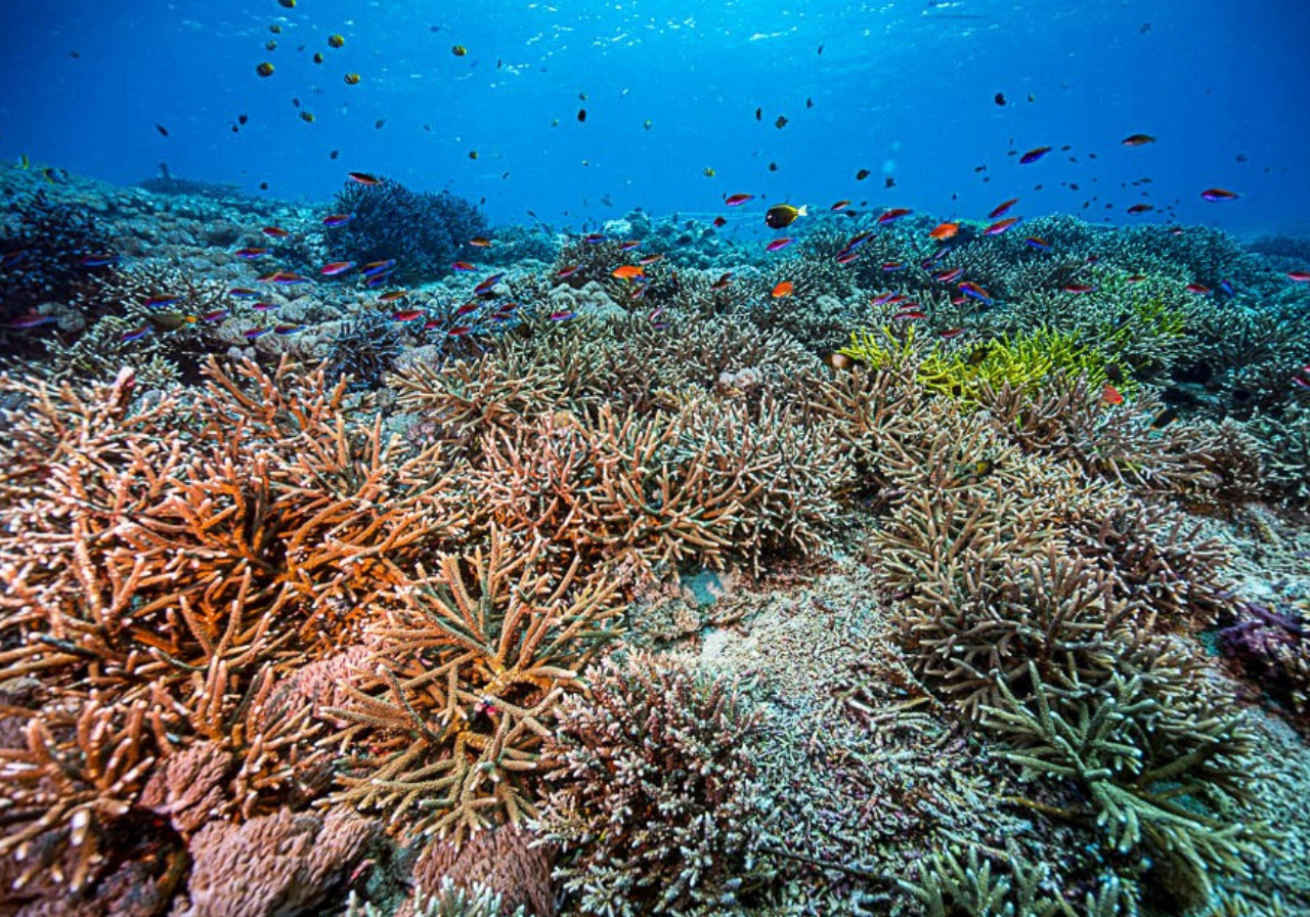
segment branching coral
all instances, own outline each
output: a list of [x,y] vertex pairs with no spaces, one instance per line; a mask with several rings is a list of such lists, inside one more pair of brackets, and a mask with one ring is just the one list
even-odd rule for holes
[[486,233],[488,226],[485,216],[471,203],[448,192],[414,192],[396,181],[386,179],[373,187],[350,182],[337,196],[334,206],[336,212],[353,214],[353,219],[344,226],[332,230],[326,238],[332,260],[350,260],[361,264],[396,259],[394,277],[397,282],[416,284],[441,278],[450,273],[454,262],[471,258],[474,251],[469,240]]
[[1144,858],[1146,894],[1166,897],[1175,908],[1188,909],[1207,900],[1213,876],[1233,875],[1250,877],[1252,866],[1260,862],[1275,836],[1266,824],[1234,817],[1233,804],[1252,799],[1247,789],[1250,737],[1240,725],[1240,715],[1225,714],[1203,690],[1187,698],[1162,692],[1182,688],[1173,677],[1150,671],[1115,676],[1101,687],[1090,688],[1075,678],[1058,687],[1042,679],[1034,666],[1030,672],[1033,694],[1025,703],[1002,684],[1002,703],[987,710],[990,724],[1018,747],[1005,755],[1023,766],[1028,776],[1073,783],[1081,800],[1068,807],[1034,804],[1043,813],[1092,820],[1115,851]]
[[556,873],[587,913],[634,917],[643,913],[680,915],[721,913],[738,906],[763,876],[754,874],[757,844],[746,787],[753,770],[741,743],[757,726],[758,716],[743,708],[733,688],[702,674],[646,656],[633,656],[625,665],[609,661],[589,674],[590,692],[565,700],[558,729],[546,746],[546,755],[559,768],[551,777],[554,787],[537,826],[561,848],[564,859]]
[[[200,739],[231,754],[223,768],[224,803],[208,815],[253,816],[283,802],[304,803],[323,755],[307,742],[319,727],[307,719],[308,708],[266,713],[275,681],[288,669],[331,649],[403,581],[417,556],[458,530],[460,515],[434,476],[431,452],[396,462],[378,430],[349,425],[341,410],[344,388],[327,386],[321,374],[293,382],[288,364],[274,377],[247,363],[241,382],[211,365],[211,384],[184,406],[174,395],[137,404],[130,370],[112,385],[81,389],[5,382],[28,400],[21,417],[11,417],[0,490],[0,578],[3,582],[3,678],[37,674],[50,697],[27,710],[27,747],[11,754],[1,787],[19,827],[0,846],[1,854],[46,831],[93,856],[96,846],[87,834],[101,835],[134,804],[153,768]],[[46,780],[73,781],[53,802]],[[109,741],[120,730],[130,738],[130,756]]]
[[621,413],[602,407],[593,421],[564,412],[485,437],[480,451],[486,461],[466,472],[481,514],[526,545],[543,538],[552,553],[577,553],[594,560],[633,556],[646,566],[688,559],[719,567],[731,558],[744,558],[757,565],[766,554],[784,551],[811,552],[824,544],[836,510],[832,495],[844,486],[847,473],[836,444],[823,427],[801,426],[783,409],[765,405],[754,420],[746,407],[703,400],[670,414],[642,416],[631,410]]
[[583,582],[577,558],[561,578],[542,572],[540,543],[522,552],[493,530],[490,547],[466,557],[445,556],[440,571],[402,590],[403,605],[391,612],[388,625],[379,629],[374,670],[361,673],[362,687],[347,687],[348,704],[323,711],[350,723],[334,741],[351,754],[339,798],[363,808],[382,810],[393,825],[426,836],[452,835],[457,845],[471,833],[505,821],[515,825],[536,811],[532,780],[542,769],[539,749],[562,697],[581,688],[577,672],[604,641],[602,627],[616,612],[617,582]]

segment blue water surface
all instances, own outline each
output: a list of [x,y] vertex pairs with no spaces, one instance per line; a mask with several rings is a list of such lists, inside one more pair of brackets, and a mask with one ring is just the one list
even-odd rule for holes
[[[7,80],[0,98],[0,157],[20,157],[125,184],[155,174],[164,161],[174,176],[239,184],[252,193],[327,201],[352,169],[383,174],[420,189],[447,188],[483,204],[494,223],[527,222],[528,214],[577,227],[642,207],[657,213],[715,213],[725,195],[739,192],[823,208],[842,198],[871,209],[903,206],[942,217],[983,215],[1004,198],[1021,197],[1024,216],[1065,211],[1114,225],[1177,219],[1253,233],[1310,229],[1310,4],[1300,0],[955,0],[893,0],[889,2],[620,0],[401,2],[340,0],[172,2],[157,0],[8,0],[0,9],[0,41]],[[1208,187],[1232,189],[1240,199],[1213,205],[1199,196]],[[1056,149],[1037,163],[1020,166],[1018,154],[1041,145]],[[1154,144],[1125,148],[1122,139],[1139,131],[1159,138]],[[1140,201],[1157,209],[1134,217],[1125,210]],[[255,72],[264,60],[276,68],[268,79]]]

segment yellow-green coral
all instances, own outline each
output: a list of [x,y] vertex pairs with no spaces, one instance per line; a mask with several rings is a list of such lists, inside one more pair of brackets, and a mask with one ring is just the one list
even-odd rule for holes
[[916,345],[913,327],[903,338],[896,337],[886,325],[878,334],[866,331],[852,333],[852,343],[840,352],[877,369],[890,368],[918,356],[917,379],[927,390],[951,397],[967,405],[977,404],[984,383],[998,389],[1005,385],[1025,389],[1034,389],[1052,374],[1085,376],[1091,384],[1099,386],[1107,381],[1107,360],[1101,353],[1080,344],[1074,335],[1042,328],[1032,333],[1011,338],[1005,335],[973,348],[946,351],[936,343],[926,350]]

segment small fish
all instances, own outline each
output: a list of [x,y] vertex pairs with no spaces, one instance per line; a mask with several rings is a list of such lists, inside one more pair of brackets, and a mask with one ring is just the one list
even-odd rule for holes
[[567,321],[576,317],[576,313],[569,310],[562,310],[551,313],[548,317],[549,321],[558,322]]
[[706,167],[702,174],[706,177],[713,178],[716,174],[716,170],[712,167]]
[[1062,288],[1064,292],[1077,295],[1081,295],[1095,291],[1097,289],[1094,285],[1070,283],[1066,285]]
[[1148,279],[1146,274],[1133,274],[1125,278],[1127,283],[1134,284],[1142,282]]
[[315,64],[322,64],[326,59],[325,55],[321,52],[317,52],[313,55],[312,59]]
[[469,325],[461,325],[452,327],[447,330],[447,336],[457,337],[466,335],[473,330],[473,326]]
[[929,232],[929,237],[939,241],[945,241],[955,237],[958,233],[960,227],[958,223],[950,222],[943,222]]
[[398,310],[391,315],[392,319],[399,322],[407,322],[412,321],[421,317],[425,314],[423,310],[417,309],[407,309],[405,310]]
[[279,308],[281,304],[265,301],[260,301],[252,304],[251,308],[257,311],[265,312],[269,311],[273,311]]
[[887,273],[899,271],[905,269],[906,266],[903,262],[893,261],[882,263],[881,268],[882,272]]
[[1051,151],[1053,147],[1047,146],[1043,146],[1031,150],[1022,155],[1019,161],[1020,164],[1029,164],[1037,161]]
[[1239,195],[1237,193],[1221,188],[1212,188],[1204,190],[1200,196],[1205,200],[1211,202],[1229,201],[1238,199]]
[[846,250],[851,251],[857,250],[861,246],[867,242],[873,235],[872,231],[859,234],[851,238],[846,245]]
[[974,298],[989,305],[993,304],[994,300],[989,293],[976,283],[969,281],[964,281],[959,283],[957,288],[967,296]]
[[1156,429],[1162,429],[1178,417],[1179,412],[1177,408],[1169,407],[1161,411],[1150,423],[1151,428]]
[[1147,203],[1139,203],[1128,207],[1126,212],[1131,215],[1136,215],[1154,210],[1154,206]]
[[482,307],[482,303],[475,300],[464,304],[457,308],[453,315],[456,317],[462,317],[470,314],[476,311]]
[[1137,147],[1156,142],[1156,137],[1142,133],[1133,134],[1121,141],[1122,145],[1129,147]]
[[475,286],[474,291],[475,295],[483,293],[490,290],[505,277],[505,273],[502,272],[491,275],[483,280]]
[[228,310],[217,310],[205,313],[200,316],[200,320],[207,323],[218,323],[224,321],[230,314]]
[[320,273],[325,276],[337,276],[347,272],[355,267],[356,263],[352,261],[342,261],[329,263],[321,268]]
[[1027,237],[1024,241],[1027,246],[1038,251],[1048,251],[1052,248],[1047,241],[1039,237]]
[[971,366],[977,366],[985,362],[991,351],[991,345],[983,343],[977,346],[971,351],[966,359],[966,363]]
[[380,296],[377,301],[381,304],[390,304],[404,298],[408,295],[409,291],[402,289],[388,292]]
[[935,280],[945,283],[955,283],[962,275],[965,269],[958,267],[956,268],[943,270],[933,275]]
[[622,242],[620,247],[621,251],[630,251],[639,247],[640,243],[638,240],[627,240]]
[[452,264],[452,269],[456,272],[476,272],[478,269],[473,265],[467,262],[457,261]]
[[891,301],[898,295],[894,292],[890,292],[878,297],[871,301],[871,306],[879,306],[891,303]]
[[298,333],[304,330],[306,326],[302,324],[279,324],[274,326],[273,330],[276,334],[285,336]]
[[469,244],[475,247],[484,248],[489,248],[492,244],[491,240],[485,237],[476,237],[469,240]]
[[348,85],[355,85],[359,84],[361,77],[359,73],[350,72],[344,75],[344,82]]
[[862,181],[868,178],[871,173],[869,169],[860,169],[855,176],[856,181]]
[[1293,270],[1295,271],[1288,272],[1286,276],[1294,282],[1301,283],[1310,282],[1310,271],[1300,270]]
[[899,320],[924,320],[928,317],[921,311],[913,310],[899,312],[892,317],[894,321]]
[[266,235],[275,238],[285,238],[290,236],[290,232],[280,227],[274,226],[262,228],[261,232]]
[[886,211],[877,218],[877,221],[881,226],[910,214],[912,210],[905,208],[894,208]]
[[366,277],[373,278],[389,273],[393,270],[396,264],[395,258],[381,261],[373,262],[366,265],[361,273]]
[[9,328],[17,330],[25,330],[55,323],[58,321],[57,317],[50,315],[44,315],[33,313],[12,320],[8,325]]
[[347,225],[353,218],[354,214],[331,214],[323,218],[322,223],[327,228],[338,228]]
[[274,65],[268,62],[263,62],[256,66],[256,73],[261,77],[270,77],[275,71]]
[[786,204],[780,204],[769,208],[765,215],[765,222],[770,228],[779,229],[787,227],[798,218],[807,215],[807,206],[796,207]]
[[343,36],[339,34],[331,34],[327,40],[329,45],[333,48],[339,49],[344,46],[345,40]]
[[1189,292],[1198,295],[1210,295],[1212,292],[1211,288],[1198,282],[1191,282],[1186,285],[1185,289]]
[[273,329],[266,327],[255,327],[242,332],[243,336],[248,340],[254,340],[271,331]]
[[1219,290],[1228,296],[1235,296],[1235,288],[1230,280],[1225,279],[1220,282],[1218,286]]
[[292,272],[280,272],[272,282],[281,285],[298,285],[312,282],[307,278],[303,277]]
[[849,206],[852,202],[849,200],[839,200],[830,206],[830,211],[834,212],[842,210]]
[[1101,396],[1102,402],[1107,405],[1120,405],[1124,403],[1124,397],[1122,393],[1112,385],[1108,384],[1104,385]]
[[1006,99],[1003,92],[997,92],[994,96],[994,101],[996,105],[1003,107],[1007,104]]
[[237,250],[234,254],[238,257],[247,260],[251,260],[263,257],[269,253],[269,249],[256,247],[247,247]]
[[175,331],[187,325],[196,323],[198,320],[197,316],[170,311],[151,314],[146,317],[147,323],[157,331]]
[[631,281],[635,278],[644,276],[643,269],[639,266],[627,265],[616,268],[611,275],[619,279]]
[[850,264],[859,257],[859,252],[847,249],[840,252],[835,256],[835,260],[838,264],[845,265]]
[[144,324],[139,327],[123,332],[120,339],[124,342],[135,341],[141,339],[147,335],[151,329],[149,324]]
[[778,129],[782,129],[789,123],[789,119],[784,115],[780,115],[775,122],[775,127]]
[[795,238],[781,238],[770,241],[766,246],[766,252],[776,252],[786,247],[794,242]]
[[142,301],[142,305],[147,308],[158,308],[176,303],[183,297],[173,294],[160,294],[148,296]]
[[369,173],[357,172],[350,172],[347,177],[354,182],[368,186],[375,186],[381,184],[381,180]]
[[259,293],[253,289],[237,287],[229,290],[229,295],[234,297],[243,299],[258,298]]
[[986,228],[982,233],[986,236],[992,236],[1002,234],[1019,222],[1020,217],[1008,217],[993,223]]
[[715,227],[720,227],[725,226],[727,222],[726,218],[720,215],[716,217],[712,222]]
[[587,112],[585,108],[580,108],[577,113],[576,118],[579,123],[584,123],[587,119]]
[[755,195],[742,193],[738,193],[727,197],[724,204],[731,207],[741,205],[753,199]]
[[644,256],[639,259],[639,263],[644,266],[648,266],[661,260],[665,256],[661,253],[657,253]]
[[720,278],[711,285],[710,289],[716,291],[727,289],[731,282],[732,276],[732,272],[728,272],[721,275]]
[[453,55],[457,57],[463,57],[467,55],[468,51],[465,46],[456,44],[451,49]]
[[[577,273],[581,268],[581,264],[575,264],[560,269],[556,274],[556,279],[566,279]],[[471,265],[468,269],[472,270]]]
[[939,336],[944,339],[951,339],[957,337],[966,330],[962,327],[956,327],[954,328],[949,328],[939,332]]
[[115,263],[119,260],[118,256],[111,253],[94,253],[81,256],[78,260],[79,265],[91,268],[107,266]]
[[782,281],[773,288],[771,295],[774,298],[780,298],[792,295],[794,291],[794,284],[790,281]]
[[988,215],[988,219],[997,219],[1007,213],[1013,206],[1019,202],[1019,198],[1013,198],[1005,201],[994,208]]
[[606,235],[599,233],[591,233],[584,237],[583,241],[589,244],[599,244],[606,241]]

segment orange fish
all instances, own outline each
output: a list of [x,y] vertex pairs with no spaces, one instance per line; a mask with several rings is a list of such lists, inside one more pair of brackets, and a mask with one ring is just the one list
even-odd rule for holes
[[945,222],[939,225],[929,233],[930,237],[937,240],[942,241],[948,240],[956,236],[959,230],[959,223]]
[[635,278],[644,276],[643,267],[631,265],[624,265],[614,270],[611,274],[615,277],[624,280],[631,280]]
[[1102,402],[1107,405],[1119,405],[1124,403],[1124,396],[1113,386],[1108,383],[1104,385],[1102,393]]
[[793,282],[788,281],[782,281],[773,288],[771,295],[775,298],[779,298],[792,295],[794,288]]
[[475,237],[469,241],[469,244],[476,247],[485,248],[489,248],[492,244],[491,240],[485,237]]
[[384,304],[388,304],[393,303],[407,296],[408,290],[397,290],[386,293],[379,297],[379,303]]

